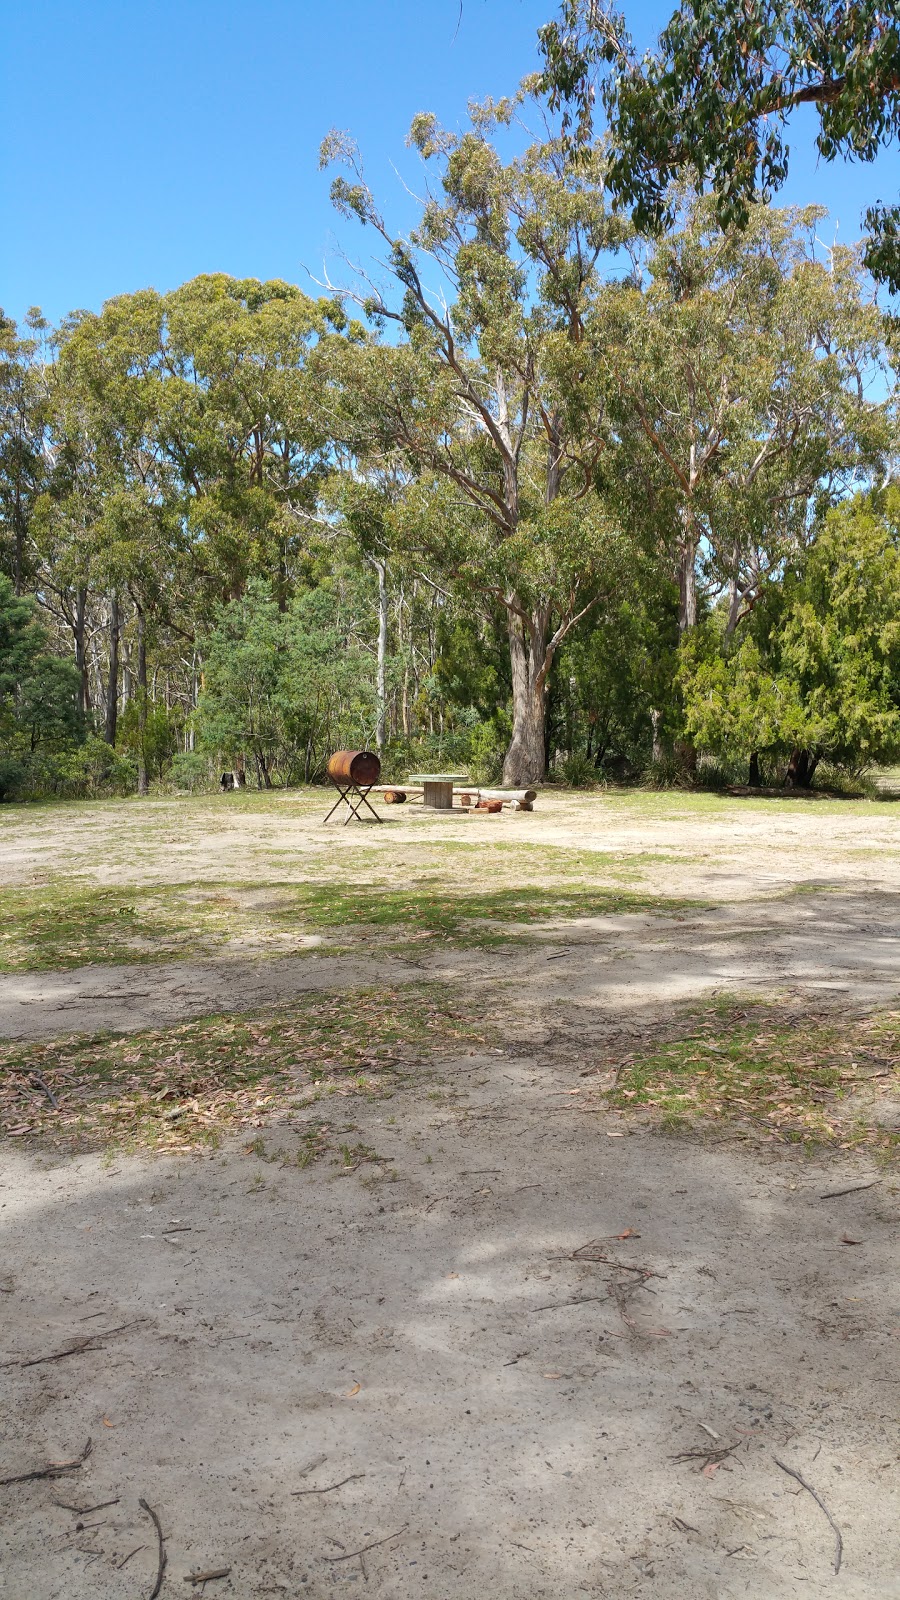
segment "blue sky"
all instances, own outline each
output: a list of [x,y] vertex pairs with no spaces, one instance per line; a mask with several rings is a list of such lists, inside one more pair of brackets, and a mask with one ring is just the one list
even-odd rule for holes
[[[417,165],[403,143],[412,115],[427,108],[453,127],[464,121],[467,98],[507,93],[537,63],[536,28],[553,13],[555,0],[462,0],[424,0],[341,0],[331,5],[273,0],[259,8],[218,0],[0,0],[4,59],[0,65],[0,217],[0,305],[18,319],[36,302],[54,322],[74,307],[98,308],[108,296],[152,285],[163,291],[202,271],[286,278],[306,286],[339,245],[362,257],[366,240],[329,207],[327,176],[317,170],[318,142],[333,125],[353,131],[364,153],[369,180],[396,226],[408,225],[414,214],[391,163],[414,185]],[[894,150],[872,167],[823,166],[816,171],[811,115],[797,130],[795,163],[785,199],[827,204],[844,240],[858,237],[860,213],[873,198],[896,192],[899,161]],[[653,0],[624,0],[632,31],[640,45],[650,44],[672,9]]]

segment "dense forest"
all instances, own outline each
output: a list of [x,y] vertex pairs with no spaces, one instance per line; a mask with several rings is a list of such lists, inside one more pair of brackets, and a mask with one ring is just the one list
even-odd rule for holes
[[[830,244],[826,212],[749,204],[738,221],[686,186],[667,189],[664,226],[643,232],[608,200],[603,142],[572,146],[530,87],[515,99],[475,109],[467,131],[451,133],[423,114],[410,129],[428,184],[409,237],[393,232],[348,137],[332,134],[321,150],[349,244],[371,250],[369,275],[311,296],[290,283],[201,276],[168,293],[130,292],[51,328],[35,310],[22,326],[0,318],[0,798],[206,788],[227,768],[260,787],[317,780],[333,747],[377,746],[390,776],[422,765],[466,765],[476,776],[517,785],[553,776],[578,785],[598,779],[809,784],[827,769],[830,782],[900,756],[900,485],[896,485],[898,332],[857,248]],[[544,114],[540,136],[526,131],[531,110]]]

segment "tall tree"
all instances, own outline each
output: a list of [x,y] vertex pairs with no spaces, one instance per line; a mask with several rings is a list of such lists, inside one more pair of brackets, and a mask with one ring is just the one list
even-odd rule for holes
[[[681,0],[655,50],[638,59],[622,15],[601,0],[563,0],[560,17],[539,30],[545,61],[544,85],[554,106],[566,105],[570,132],[581,142],[591,137],[597,72],[606,69],[600,93],[609,120],[610,186],[641,228],[671,220],[669,186],[673,177],[713,186],[721,223],[746,223],[753,200],[770,198],[787,177],[789,154],[785,128],[792,112],[801,105],[814,105],[820,122],[815,147],[824,161],[846,158],[870,162],[900,134],[900,18],[891,0]],[[894,289],[900,291],[900,204],[890,201],[867,212],[867,265]]]
[[744,233],[720,230],[708,200],[691,206],[680,231],[661,240],[650,253],[646,285],[626,284],[617,293],[617,306],[592,354],[605,373],[618,446],[610,460],[611,486],[624,518],[631,517],[654,540],[679,589],[679,632],[685,637],[701,618],[702,601],[726,594],[726,629],[729,636],[758,602],[765,585],[809,539],[814,514],[853,487],[863,485],[889,452],[892,439],[891,409],[872,387],[883,355],[881,314],[866,295],[853,252],[836,249],[825,262],[817,254],[812,230],[821,215],[756,208]]
[[33,308],[28,314],[26,335],[20,335],[14,322],[0,311],[0,569],[8,572],[19,595],[31,576],[28,547],[31,519],[36,501],[44,487],[48,466],[46,447],[48,364],[43,341],[48,327],[38,310]]
[[573,178],[558,141],[535,142],[520,158],[504,163],[488,136],[513,118],[514,106],[504,103],[475,114],[473,128],[461,135],[447,133],[427,114],[414,119],[409,139],[438,170],[439,182],[423,204],[420,224],[407,240],[392,233],[366,183],[356,147],[343,135],[331,135],[323,146],[322,161],[348,165],[352,177],[335,179],[331,195],[340,212],[357,218],[384,242],[397,293],[393,298],[376,287],[360,298],[375,327],[396,326],[400,342],[328,343],[323,395],[327,403],[340,393],[329,414],[329,430],[371,462],[400,453],[419,485],[409,499],[411,536],[436,574],[505,614],[512,678],[513,728],[503,776],[510,785],[540,780],[545,770],[545,717],[549,677],[557,649],[572,627],[597,604],[610,580],[612,532],[594,490],[594,471],[605,446],[602,398],[595,386],[585,340],[603,299],[610,254],[622,242],[623,230],[603,206],[603,173],[597,162]]

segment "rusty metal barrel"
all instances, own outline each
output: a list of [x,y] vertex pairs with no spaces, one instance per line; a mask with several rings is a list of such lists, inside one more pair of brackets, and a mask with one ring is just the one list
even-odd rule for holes
[[381,771],[381,763],[377,754],[369,751],[352,751],[342,750],[334,753],[328,760],[327,769],[329,776],[334,780],[348,782],[360,787],[366,787],[377,782]]

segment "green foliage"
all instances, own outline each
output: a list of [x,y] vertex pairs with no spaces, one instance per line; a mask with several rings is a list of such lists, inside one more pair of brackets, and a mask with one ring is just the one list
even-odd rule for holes
[[755,614],[743,634],[733,641],[722,635],[720,619],[713,618],[684,648],[681,667],[689,728],[703,747],[731,759],[761,750],[784,756],[798,747],[853,771],[895,759],[900,750],[900,494],[895,488],[881,494],[859,497],[828,514],[806,556]]
[[11,581],[0,573],[0,800],[16,792],[28,793],[40,788],[49,754],[73,748],[82,732],[76,706],[78,676],[73,666],[50,652],[47,634],[36,617],[33,602],[15,595]]
[[118,744],[120,751],[131,757],[135,771],[140,760],[149,773],[161,780],[171,764],[179,745],[183,730],[183,721],[179,711],[172,712],[163,703],[153,704],[145,703],[141,691],[129,703],[118,724]]
[[[843,158],[871,161],[900,134],[900,26],[895,7],[883,0],[862,0],[849,7],[830,0],[684,0],[661,34],[657,52],[637,59],[622,16],[589,0],[563,0],[560,19],[540,30],[545,63],[544,84],[556,109],[564,105],[568,129],[583,148],[592,134],[595,73],[607,67],[601,97],[609,118],[610,186],[641,228],[658,228],[672,220],[671,180],[678,177],[713,186],[720,223],[745,225],[751,203],[758,197],[768,201],[788,175],[787,119],[799,104],[815,104],[819,120],[816,148],[825,161]],[[866,219],[873,232],[868,261],[894,289],[900,289],[899,206],[875,207]]]
[[324,586],[301,593],[283,611],[261,580],[252,580],[243,598],[224,607],[206,645],[205,683],[197,717],[203,748],[216,752],[230,765],[252,760],[260,787],[270,787],[275,775],[284,783],[321,774],[328,752],[345,744],[364,746],[375,715],[369,662],[354,640],[352,617],[344,614],[334,593]]

